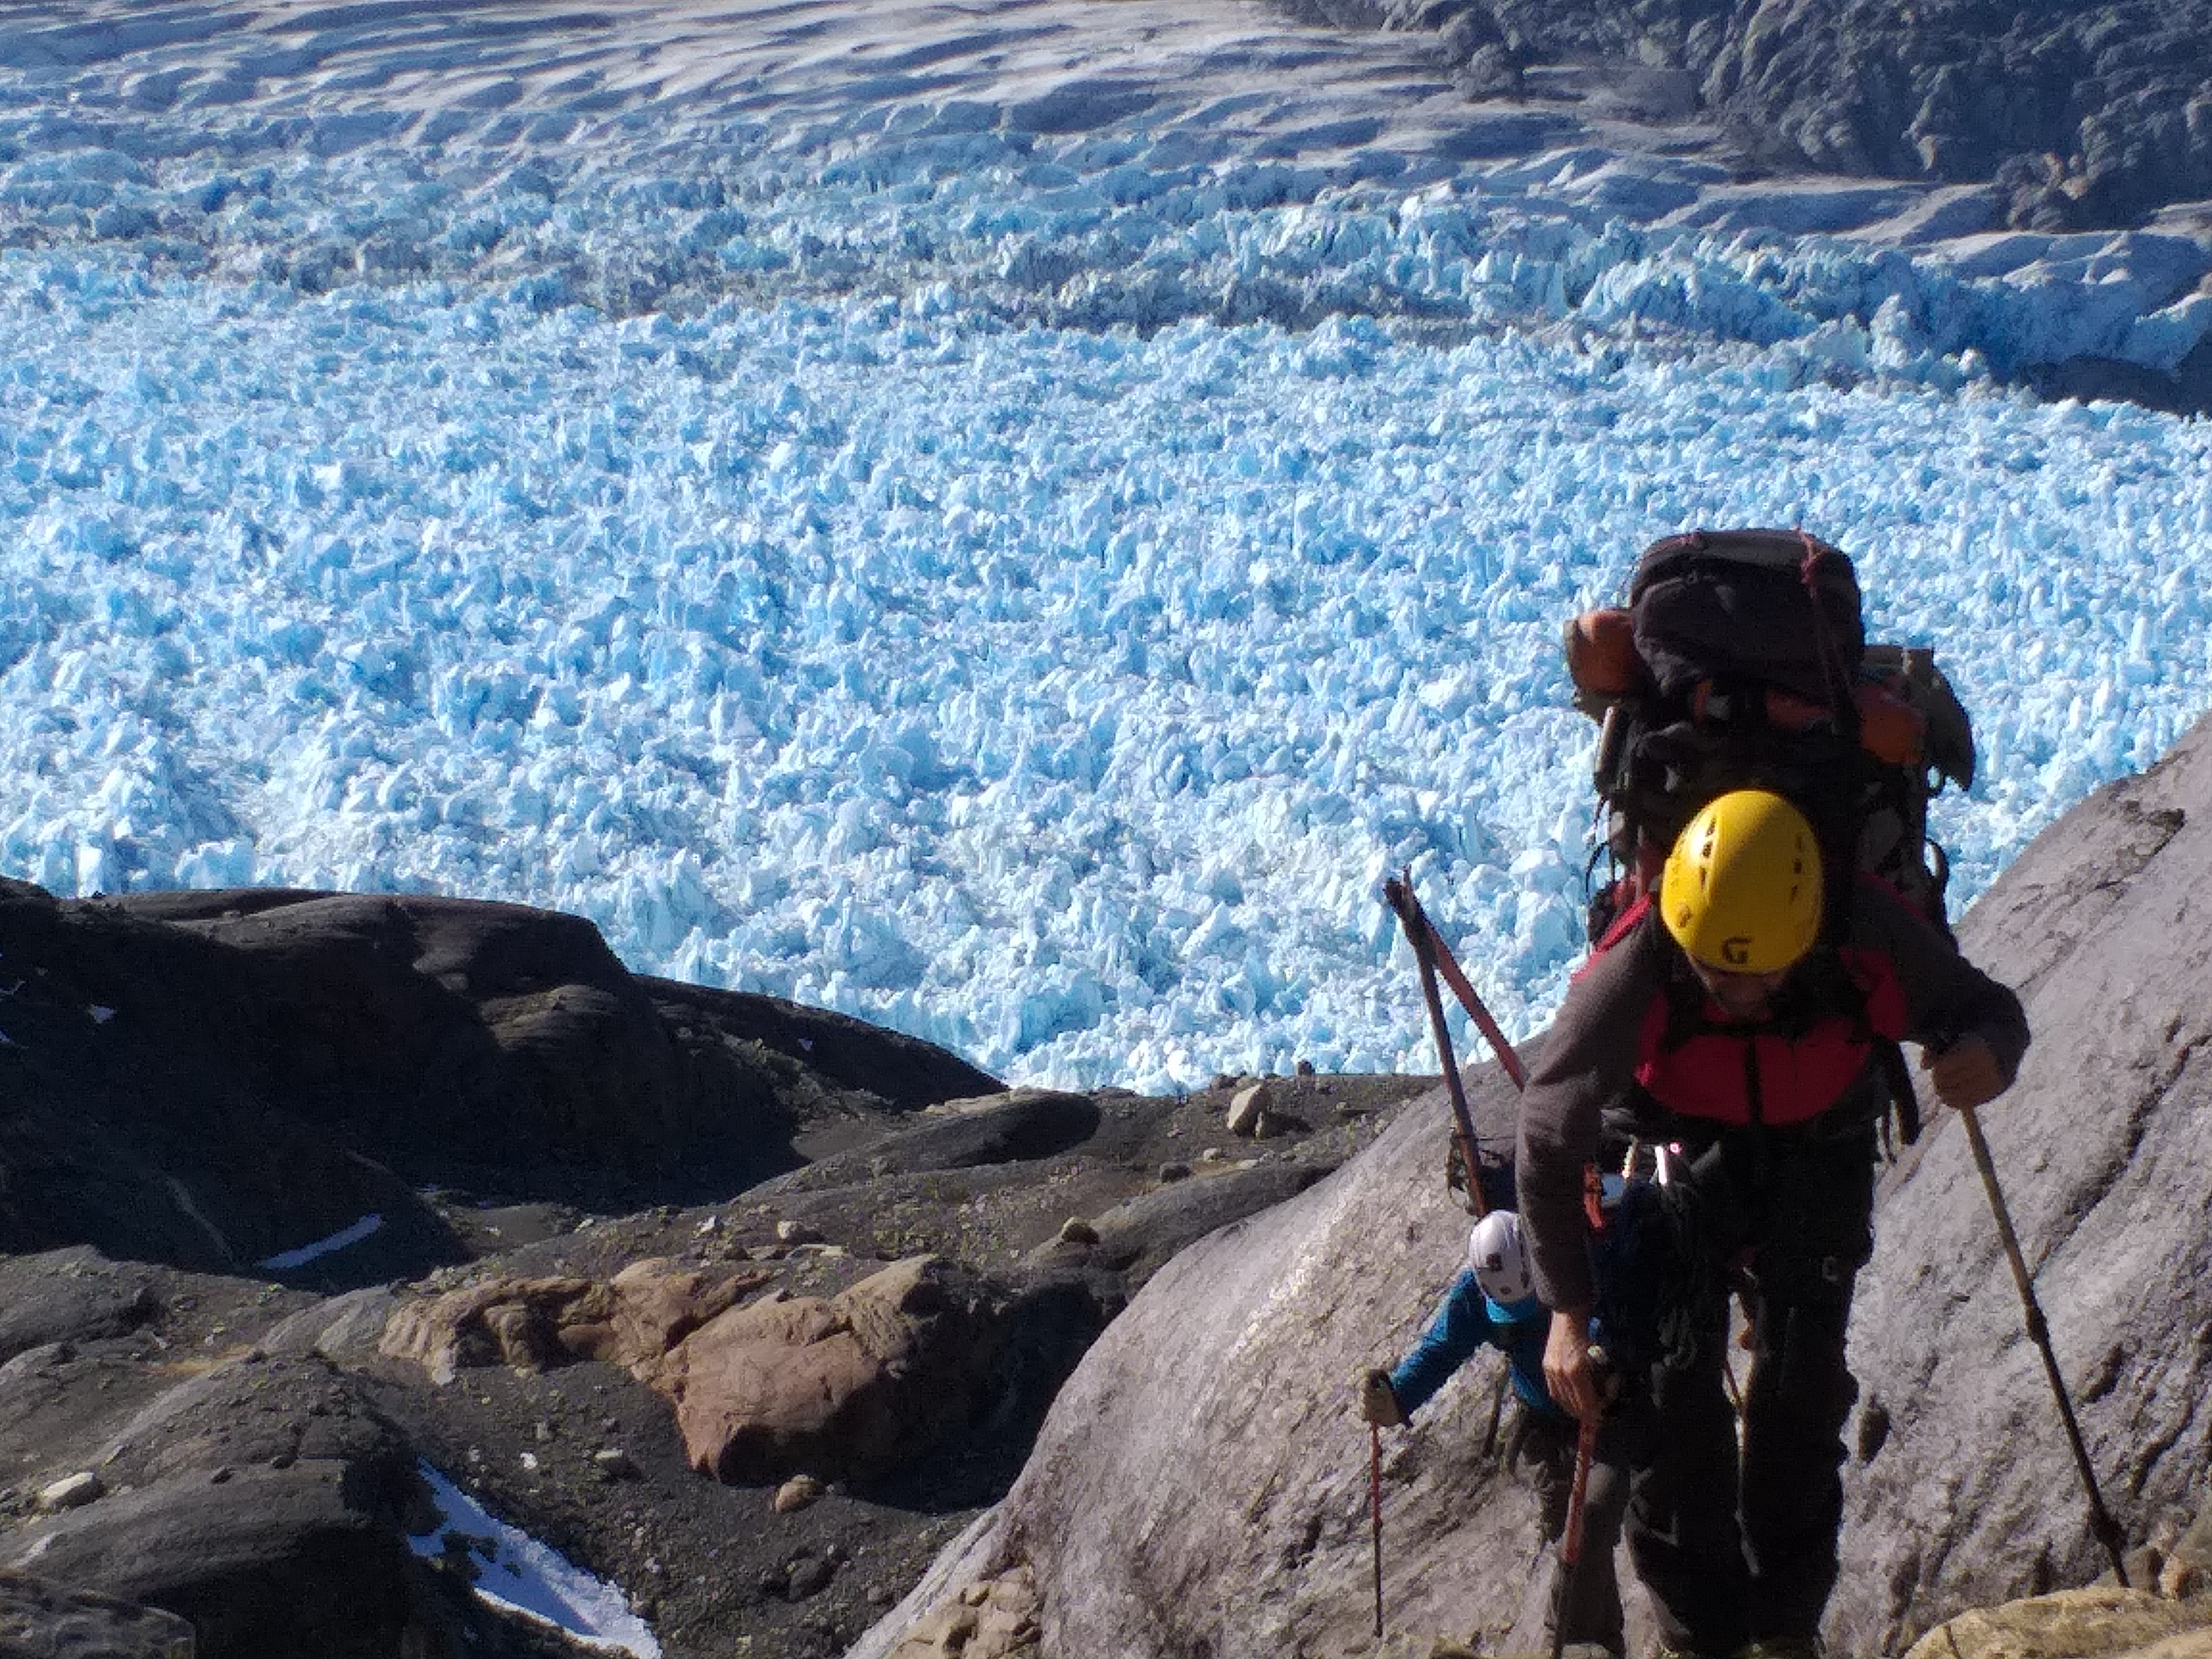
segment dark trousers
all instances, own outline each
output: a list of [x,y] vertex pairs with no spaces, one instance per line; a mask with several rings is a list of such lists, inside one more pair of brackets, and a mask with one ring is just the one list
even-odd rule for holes
[[1873,1176],[1871,1146],[1829,1143],[1796,1147],[1797,1157],[1761,1165],[1765,1186],[1751,1214],[1762,1238],[1735,1284],[1748,1318],[1753,1354],[1743,1394],[1741,1445],[1723,1370],[1728,1352],[1728,1278],[1715,1273],[1698,1308],[1695,1362],[1680,1369],[1656,1365],[1650,1375],[1650,1424],[1634,1448],[1626,1532],[1636,1569],[1651,1595],[1661,1636],[1672,1647],[1723,1656],[1749,1639],[1814,1637],[1835,1581],[1842,1502],[1843,1431],[1858,1389],[1846,1365],[1845,1343],[1855,1274],[1869,1253]]
[[[1558,1547],[1552,1553],[1545,1634],[1565,1644],[1596,1644],[1615,1656],[1626,1652],[1623,1608],[1613,1558],[1631,1495],[1627,1447],[1639,1418],[1617,1407],[1601,1425],[1585,1489],[1581,1546],[1577,1565],[1570,1571]],[[1539,1499],[1540,1523],[1546,1540],[1561,1547],[1571,1504],[1578,1433],[1577,1425],[1524,1409],[1514,1455],[1529,1462]]]

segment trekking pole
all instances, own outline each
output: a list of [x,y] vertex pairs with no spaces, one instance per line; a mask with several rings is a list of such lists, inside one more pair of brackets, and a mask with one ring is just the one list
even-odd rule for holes
[[1553,1592],[1550,1659],[1561,1659],[1565,1640],[1566,1615],[1573,1601],[1574,1580],[1578,1575],[1584,1537],[1587,1490],[1599,1426],[1595,1419],[1583,1419],[1579,1425],[1575,1466],[1567,1516],[1559,1547],[1558,1571]]
[[1474,1213],[1480,1216],[1484,1210],[1472,1116],[1453,1050],[1437,984],[1437,967],[1433,936],[1409,886],[1409,875],[1385,881],[1385,897],[1397,913],[1415,956],[1433,1037],[1437,1048],[1454,1116],[1454,1128],[1467,1174],[1469,1203]]
[[1370,1423],[1370,1495],[1375,1631],[1378,1642],[1383,1635],[1384,1626],[1382,1553],[1382,1522],[1380,1437],[1380,1427]]
[[1954,1108],[1964,1124],[1972,1151],[2024,1310],[2027,1331],[2038,1347],[2088,1501],[2091,1530],[2109,1555],[2119,1587],[2130,1588],[2124,1556],[2124,1534],[2103,1502],[2094,1468],[2054,1353],[2047,1322],[2041,1310],[1997,1178],[1990,1149],[1973,1107]]

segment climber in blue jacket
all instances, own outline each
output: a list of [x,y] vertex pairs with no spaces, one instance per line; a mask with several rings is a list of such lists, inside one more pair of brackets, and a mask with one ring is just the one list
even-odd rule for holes
[[[1472,1232],[1467,1261],[1416,1346],[1392,1370],[1366,1369],[1356,1378],[1360,1416],[1376,1426],[1403,1426],[1460,1367],[1486,1346],[1504,1352],[1518,1407],[1508,1441],[1508,1465],[1528,1464],[1538,1498],[1542,1537],[1555,1544],[1565,1530],[1577,1441],[1578,1420],[1552,1401],[1543,1377],[1542,1359],[1552,1316],[1536,1298],[1517,1215],[1500,1209],[1480,1218]],[[1613,1560],[1627,1498],[1626,1465],[1611,1419],[1601,1431],[1585,1489],[1581,1565],[1571,1573],[1562,1571],[1554,1552],[1552,1587],[1546,1599],[1547,1637],[1620,1659],[1626,1650],[1622,1607]]]

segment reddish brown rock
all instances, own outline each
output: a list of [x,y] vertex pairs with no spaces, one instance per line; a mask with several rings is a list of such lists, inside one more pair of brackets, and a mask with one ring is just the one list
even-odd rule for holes
[[464,1367],[496,1364],[534,1372],[581,1358],[622,1365],[647,1381],[671,1348],[763,1282],[765,1274],[716,1275],[670,1268],[663,1260],[652,1259],[631,1264],[609,1282],[568,1277],[494,1279],[404,1306],[392,1315],[379,1346],[381,1353],[420,1364],[440,1383],[450,1382]]
[[763,1301],[724,1313],[681,1342],[650,1382],[674,1401],[689,1456],[695,1468],[732,1482],[769,1481],[805,1471],[828,1479],[866,1477],[906,1461],[968,1419],[1003,1340],[1004,1310],[977,1280],[941,1258],[922,1256],[897,1263],[832,1297]]

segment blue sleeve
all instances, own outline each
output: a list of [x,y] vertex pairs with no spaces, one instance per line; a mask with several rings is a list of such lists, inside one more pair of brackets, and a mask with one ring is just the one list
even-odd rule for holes
[[1401,1408],[1409,1417],[1434,1395],[1460,1366],[1492,1340],[1494,1328],[1472,1273],[1462,1273],[1455,1280],[1415,1349],[1390,1374],[1389,1381]]
[[1508,1318],[1496,1323],[1496,1342],[1508,1357],[1511,1382],[1516,1396],[1528,1407],[1555,1418],[1566,1415],[1551,1399],[1543,1375],[1542,1361],[1549,1330],[1550,1315],[1532,1298],[1507,1309]]

